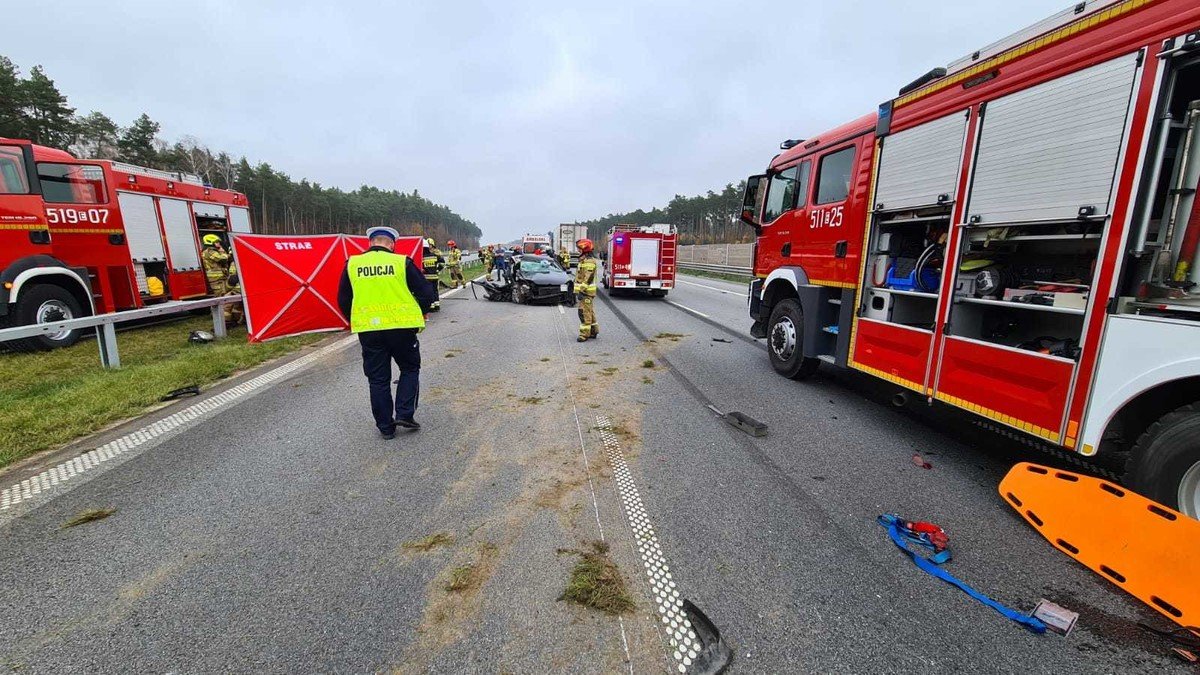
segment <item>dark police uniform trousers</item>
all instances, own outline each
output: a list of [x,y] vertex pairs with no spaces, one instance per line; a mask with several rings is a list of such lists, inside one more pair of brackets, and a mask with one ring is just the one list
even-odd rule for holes
[[[421,359],[417,329],[394,329],[389,330],[364,332],[358,334],[362,352],[364,374],[368,379],[372,412],[377,427],[384,432],[394,431],[396,419],[412,420],[418,405]],[[395,391],[394,408],[391,388],[392,374],[391,361],[396,363],[400,372]]]

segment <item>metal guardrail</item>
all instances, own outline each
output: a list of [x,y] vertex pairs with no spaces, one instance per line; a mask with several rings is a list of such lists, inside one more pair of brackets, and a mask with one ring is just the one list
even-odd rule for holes
[[676,266],[682,270],[691,269],[741,275],[746,276],[753,276],[753,269],[750,267],[745,267],[715,264],[705,263],[696,263],[679,261]]
[[189,301],[169,302],[140,309],[104,314],[61,321],[15,327],[0,330],[0,343],[76,329],[96,328],[96,335],[101,363],[104,368],[115,368],[120,366],[115,324],[181,313],[210,307],[213,319],[213,334],[218,338],[224,338],[227,333],[223,310],[224,305],[242,301],[242,295],[232,295]]

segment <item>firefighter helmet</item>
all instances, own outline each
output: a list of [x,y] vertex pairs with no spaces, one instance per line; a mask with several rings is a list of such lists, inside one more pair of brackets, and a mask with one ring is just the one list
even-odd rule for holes
[[448,240],[447,242],[447,246],[451,248],[455,248],[457,246],[455,241],[453,240]]
[[590,239],[584,238],[577,241],[576,244],[581,253],[591,253],[594,249],[594,243]]
[[206,234],[202,239],[203,244],[206,246],[213,246],[220,242],[220,237],[215,234]]
[[430,247],[435,247],[436,245],[434,238],[430,237],[425,239],[425,244]]

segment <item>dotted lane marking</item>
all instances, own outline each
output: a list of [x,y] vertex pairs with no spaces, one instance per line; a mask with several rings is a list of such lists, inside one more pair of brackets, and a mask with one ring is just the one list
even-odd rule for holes
[[82,474],[148,443],[167,436],[202,418],[206,417],[251,393],[269,385],[356,341],[354,337],[349,337],[289,362],[175,413],[46,470],[0,491],[0,511],[4,511],[30,500]]
[[596,417],[596,426],[603,441],[606,457],[613,471],[613,478],[629,525],[632,530],[637,552],[643,563],[648,583],[656,604],[663,629],[667,636],[679,673],[686,673],[698,655],[701,646],[693,628],[683,609],[682,599],[639,493],[617,437],[612,430],[610,418],[601,415]]

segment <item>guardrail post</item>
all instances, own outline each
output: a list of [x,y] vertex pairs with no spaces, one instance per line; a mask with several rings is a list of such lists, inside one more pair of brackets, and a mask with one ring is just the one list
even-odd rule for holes
[[120,362],[114,323],[107,323],[98,327],[97,334],[97,341],[99,348],[101,363],[104,368],[116,368],[120,367]]
[[217,339],[226,337],[227,333],[226,325],[224,315],[224,306],[220,304],[216,304],[211,307],[213,322],[213,334]]

